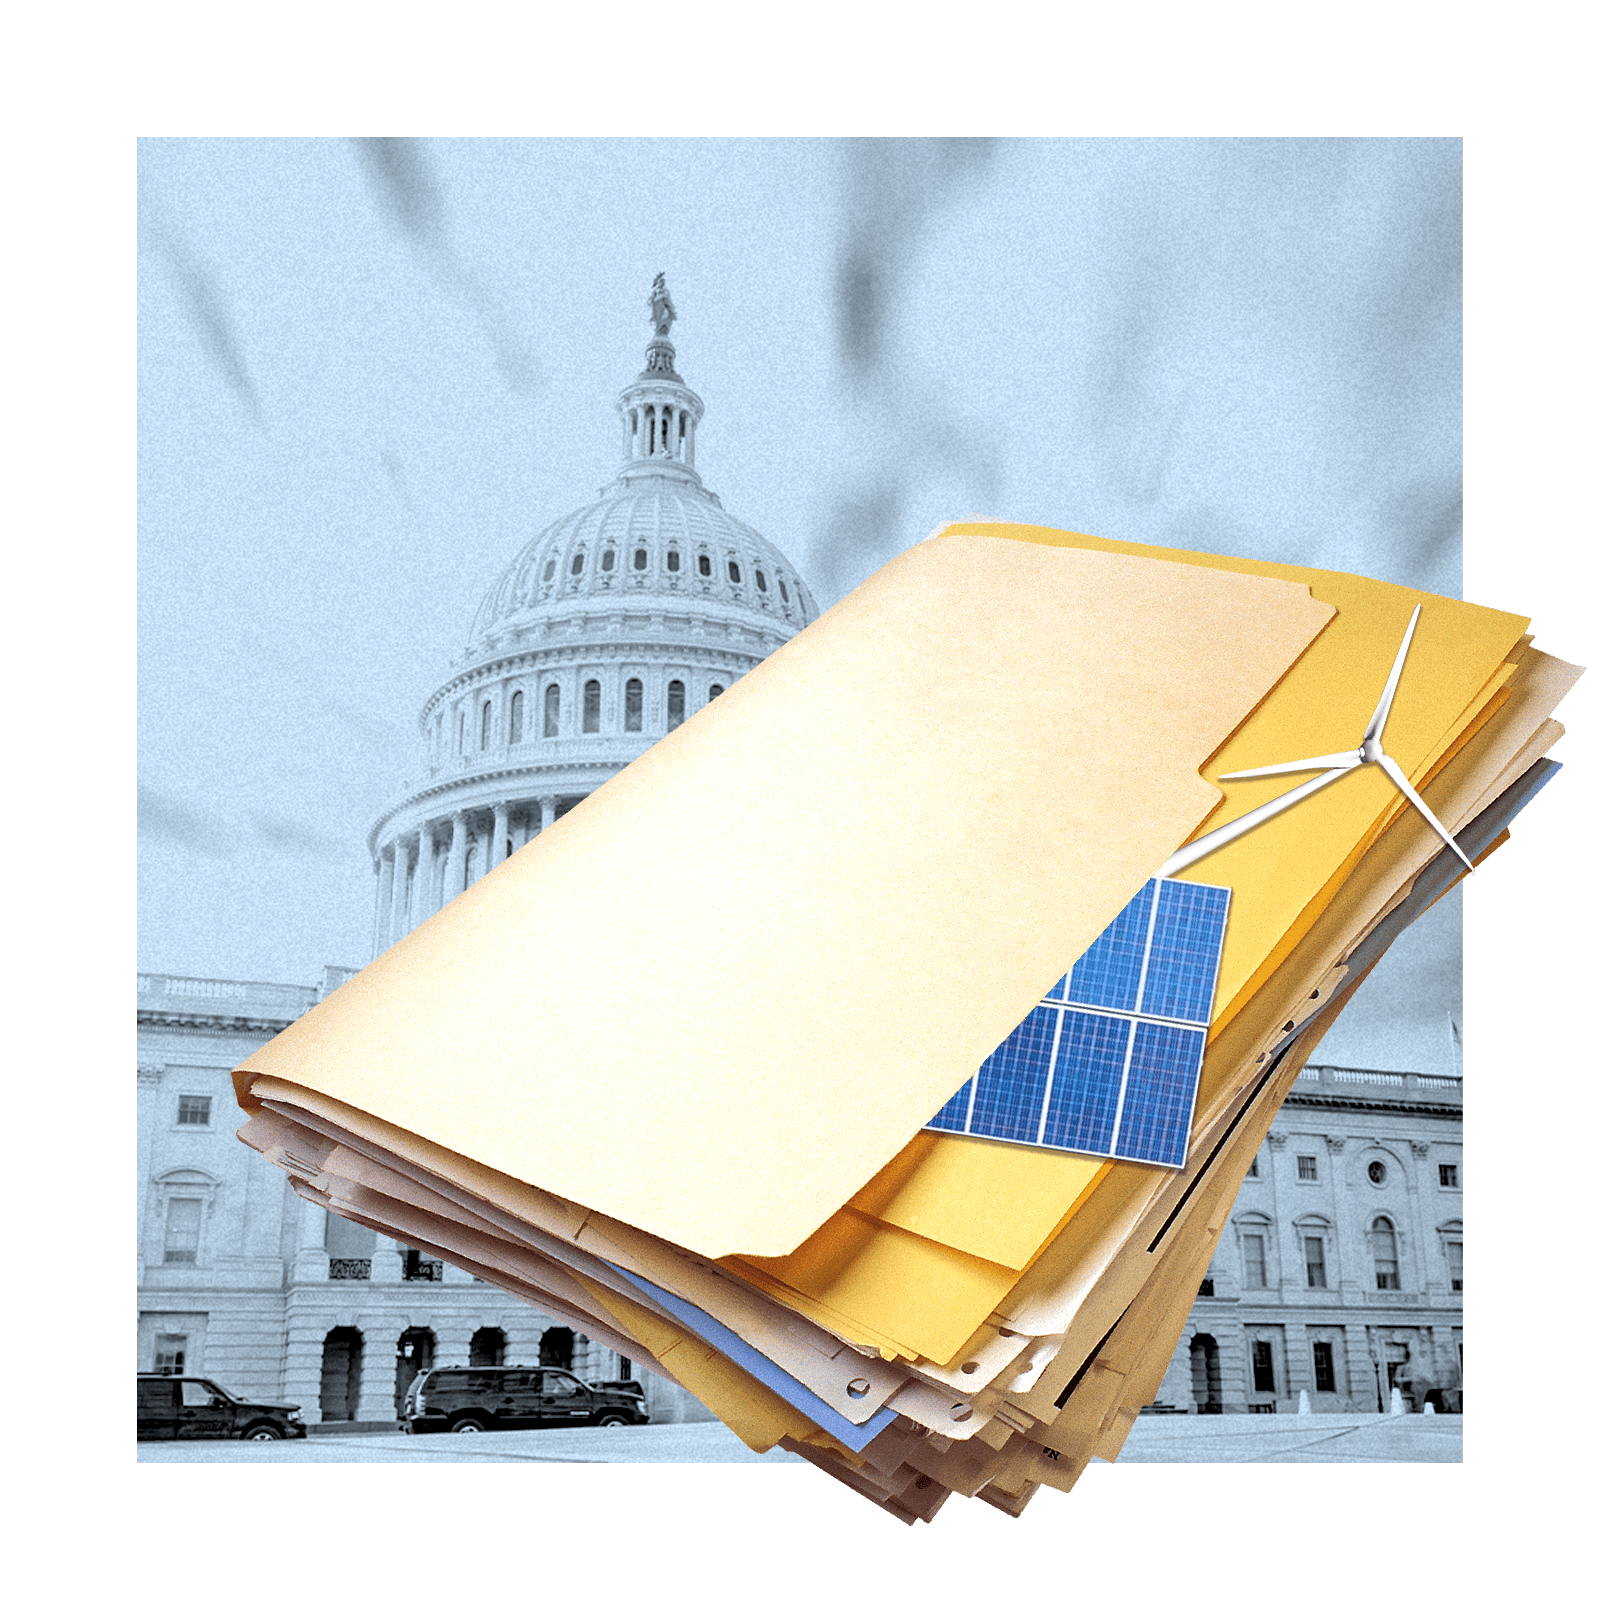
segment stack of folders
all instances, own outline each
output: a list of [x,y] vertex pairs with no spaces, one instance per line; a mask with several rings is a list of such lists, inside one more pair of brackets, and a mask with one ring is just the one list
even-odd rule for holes
[[1041,1484],[1069,1490],[1092,1455],[1112,1459],[1162,1378],[1243,1177],[1308,1053],[1397,934],[1505,840],[1508,822],[1554,771],[1552,713],[1578,671],[1532,648],[1525,618],[1356,576],[1100,540],[1041,528],[968,522],[901,555],[717,699],[257,1053],[236,1072],[246,1142],[283,1168],[304,1197],[496,1284],[697,1395],[755,1450],[790,1449],[907,1522],[930,1518],[952,1491],[1017,1514]]

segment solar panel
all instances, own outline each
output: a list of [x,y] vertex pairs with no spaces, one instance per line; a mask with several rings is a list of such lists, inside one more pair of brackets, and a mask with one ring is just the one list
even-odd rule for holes
[[1151,879],[1035,1008],[926,1126],[930,1129],[1174,1167],[1184,1165],[1231,891],[1217,886],[1163,878]]

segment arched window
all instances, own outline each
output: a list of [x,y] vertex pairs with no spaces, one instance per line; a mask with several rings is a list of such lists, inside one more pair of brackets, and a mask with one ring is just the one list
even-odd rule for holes
[[584,555],[581,551],[574,554],[570,568],[571,575],[576,576],[582,573],[584,564]]
[[506,1347],[506,1337],[502,1328],[496,1327],[480,1327],[472,1336],[469,1346],[468,1366],[498,1366],[503,1364]]
[[781,598],[786,605],[789,600],[789,596],[785,581],[781,577],[779,580],[779,587]]
[[560,701],[559,685],[552,683],[546,687],[544,702],[544,717],[543,736],[547,738],[556,737],[559,731]]
[[680,555],[677,549],[669,549],[666,556],[666,564],[668,572],[677,573],[680,569]]
[[547,583],[552,580],[555,574],[557,564],[556,559],[553,557],[547,561],[543,575],[543,581]]
[[762,569],[758,568],[755,571],[755,579],[758,590],[765,594],[768,590],[768,584],[764,573]]
[[1399,1290],[1401,1285],[1396,1234],[1393,1222],[1385,1216],[1380,1215],[1374,1219],[1369,1236],[1373,1258],[1376,1288],[1380,1290]]
[[710,687],[708,693],[708,702],[720,696],[723,692],[724,685],[713,683]]
[[635,571],[644,571],[647,565],[648,558],[646,548],[641,546],[636,548],[633,555],[633,567]]
[[603,552],[600,565],[603,572],[611,572],[615,564],[615,550],[608,548]]
[[667,726],[668,732],[681,725],[684,719],[685,707],[685,684],[680,680],[675,679],[669,682],[667,690]]
[[702,577],[710,577],[712,572],[712,566],[710,556],[702,553],[698,559],[698,568],[699,572]]
[[742,581],[739,567],[737,563],[730,560],[727,568],[730,581],[735,584],[739,584]]
[[491,703],[487,699],[482,706],[480,725],[480,750],[488,748],[491,726]]
[[643,693],[642,680],[630,677],[625,686],[625,731],[634,732],[642,731]]
[[515,744],[521,742],[523,734],[524,704],[524,696],[522,691],[518,690],[512,696],[510,711],[509,743]]
[[585,682],[583,694],[583,716],[582,727],[584,733],[598,733],[600,723],[600,682],[592,679]]

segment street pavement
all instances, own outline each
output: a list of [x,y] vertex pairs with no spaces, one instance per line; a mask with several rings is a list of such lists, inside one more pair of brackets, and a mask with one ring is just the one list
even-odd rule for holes
[[1118,1463],[1460,1463],[1463,1459],[1463,1419],[1462,1415],[1292,1414],[1280,1415],[1144,1415],[1137,1420],[1118,1458]]
[[[707,1463],[788,1464],[799,1458],[778,1449],[758,1456],[718,1422],[475,1434],[331,1433],[272,1443],[225,1441],[141,1442],[137,1448],[140,1463],[295,1462],[304,1464]],[[1120,1463],[1460,1463],[1464,1457],[1461,1415],[1291,1414],[1287,1415],[1145,1416],[1137,1420],[1119,1457]]]

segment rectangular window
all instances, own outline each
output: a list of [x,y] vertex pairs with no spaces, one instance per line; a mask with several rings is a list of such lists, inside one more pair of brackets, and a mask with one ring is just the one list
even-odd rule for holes
[[198,1126],[209,1126],[210,1120],[211,1097],[206,1095],[191,1095],[186,1094],[178,1096],[178,1110],[177,1121],[179,1125]]
[[1317,1159],[1315,1155],[1308,1155],[1302,1154],[1297,1157],[1297,1171],[1299,1180],[1313,1182],[1317,1180]]
[[1259,1234],[1245,1234],[1242,1239],[1244,1259],[1245,1286],[1249,1288],[1265,1288],[1267,1283],[1266,1272],[1265,1237]]
[[1259,1167],[1259,1156],[1253,1157],[1247,1172],[1247,1176],[1254,1178],[1260,1178]]
[[1201,1282],[1198,1293],[1199,1297],[1215,1297],[1214,1278],[1206,1277]]
[[1268,1341],[1257,1340],[1252,1342],[1252,1363],[1253,1385],[1256,1392],[1275,1392],[1275,1382],[1272,1346]]
[[1305,1261],[1308,1287],[1325,1288],[1327,1284],[1324,1248],[1324,1241],[1320,1236],[1308,1235],[1304,1240]]
[[166,1376],[180,1376],[184,1370],[186,1341],[181,1338],[174,1338],[169,1336],[158,1343],[154,1359],[154,1371]]
[[1455,1189],[1460,1187],[1458,1167],[1456,1164],[1448,1164],[1442,1163],[1438,1165],[1439,1183],[1440,1188]]
[[196,1260],[201,1217],[201,1200],[193,1198],[173,1198],[168,1201],[165,1233],[163,1262],[169,1264],[194,1264]]
[[1455,1292],[1463,1292],[1463,1243],[1459,1240],[1446,1240],[1445,1245],[1447,1269],[1451,1290]]
[[1334,1348],[1331,1342],[1314,1342],[1312,1348],[1314,1365],[1315,1387],[1318,1392],[1337,1392],[1334,1364]]

